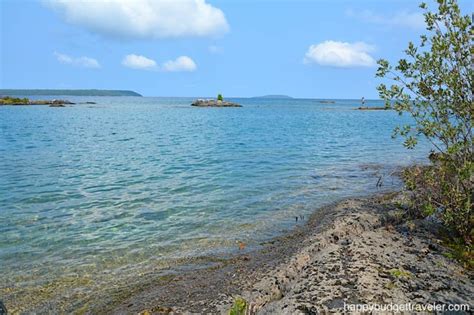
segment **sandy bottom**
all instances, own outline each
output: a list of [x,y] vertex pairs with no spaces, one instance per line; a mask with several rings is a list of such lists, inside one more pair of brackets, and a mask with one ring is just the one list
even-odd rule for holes
[[448,250],[442,246],[436,223],[428,220],[404,222],[400,219],[402,211],[398,205],[404,204],[400,194],[388,194],[369,198],[349,199],[320,209],[313,214],[306,224],[298,226],[291,232],[264,245],[263,249],[246,252],[244,248],[241,255],[230,259],[217,260],[213,266],[197,270],[184,271],[149,283],[117,306],[108,306],[106,311],[115,314],[212,313],[227,313],[238,296],[248,302],[248,314],[315,314],[323,312],[350,312],[356,304],[383,306],[391,303],[399,305],[409,303],[422,305],[445,304],[471,304],[474,298],[473,273],[465,269],[457,262],[444,256]]

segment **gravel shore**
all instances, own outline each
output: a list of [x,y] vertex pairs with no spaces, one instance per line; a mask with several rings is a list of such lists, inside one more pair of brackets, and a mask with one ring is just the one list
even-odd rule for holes
[[348,312],[347,306],[358,304],[372,305],[403,304],[408,303],[424,305],[472,304],[474,297],[473,272],[463,268],[458,262],[446,257],[447,249],[443,247],[437,223],[429,220],[409,221],[401,220],[401,195],[393,193],[368,198],[348,199],[317,210],[305,225],[297,227],[291,232],[274,240],[259,250],[247,252],[234,258],[222,261],[210,268],[184,272],[154,283],[125,301],[110,312],[115,314],[212,313],[227,314],[237,296],[247,301],[248,314],[317,314],[323,312]]

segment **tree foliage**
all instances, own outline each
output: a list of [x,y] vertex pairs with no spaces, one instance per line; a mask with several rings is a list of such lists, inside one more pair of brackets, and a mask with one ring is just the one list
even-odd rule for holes
[[393,84],[389,87],[382,83],[378,88],[379,94],[386,102],[386,106],[395,109],[399,114],[409,113],[415,123],[397,127],[394,131],[394,135],[400,135],[405,138],[404,145],[408,148],[415,148],[420,135],[429,140],[437,152],[431,156],[433,162],[429,169],[406,171],[407,187],[414,191],[414,207],[422,214],[437,214],[446,225],[455,229],[470,244],[472,240],[474,219],[472,214],[473,186],[473,150],[472,119],[474,110],[472,81],[474,76],[472,38],[474,32],[471,15],[462,15],[456,0],[437,0],[438,10],[434,12],[429,11],[425,3],[420,4],[424,14],[428,35],[422,35],[418,46],[410,42],[405,52],[407,58],[400,59],[394,67],[387,60],[378,60],[377,77],[392,79]]

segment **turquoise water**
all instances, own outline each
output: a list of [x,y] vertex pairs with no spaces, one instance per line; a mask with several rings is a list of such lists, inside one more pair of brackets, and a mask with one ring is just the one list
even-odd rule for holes
[[[295,216],[308,215],[320,206],[344,197],[364,195],[377,191],[376,184],[379,175],[388,175],[395,167],[423,160],[429,148],[422,144],[415,150],[406,151],[399,140],[391,138],[392,128],[409,119],[389,111],[355,111],[359,101],[337,100],[335,104],[323,104],[316,100],[233,99],[245,106],[241,108],[190,108],[191,98],[83,97],[67,97],[73,101],[96,101],[97,105],[76,105],[64,108],[51,108],[43,106],[0,107],[0,264],[1,268],[0,295],[12,309],[26,310],[33,305],[37,309],[75,309],[85,301],[92,303],[113,285],[120,286],[151,272],[173,269],[186,258],[238,251],[237,242],[246,242],[248,250],[295,225]],[[392,189],[400,184],[396,179],[385,180],[382,189]],[[368,106],[382,106],[381,102],[369,101]]]

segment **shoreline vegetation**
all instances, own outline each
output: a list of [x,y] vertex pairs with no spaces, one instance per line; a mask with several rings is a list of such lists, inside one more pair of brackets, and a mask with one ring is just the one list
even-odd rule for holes
[[427,4],[422,2],[419,6],[424,12],[427,34],[420,35],[418,45],[410,41],[405,52],[406,56],[394,64],[384,59],[377,60],[378,67],[376,77],[390,81],[390,86],[382,82],[377,88],[380,98],[385,99],[385,105],[400,114],[409,114],[414,121],[395,127],[393,135],[404,138],[404,146],[408,149],[415,148],[421,136],[431,144],[432,151],[429,157],[430,164],[423,167],[415,167],[405,170],[404,176],[405,187],[411,191],[410,208],[406,211],[414,218],[436,217],[449,231],[452,237],[457,239],[457,246],[463,253],[464,259],[472,264],[474,260],[474,195],[473,110],[474,102],[472,90],[474,71],[472,56],[472,14],[463,15],[456,0],[438,1],[436,11],[430,11]]
[[[474,291],[472,284],[472,269],[466,269],[453,258],[453,250],[446,246],[445,230],[436,221],[429,219],[406,219],[407,195],[395,192],[363,198],[350,198],[316,210],[305,224],[296,226],[291,232],[267,242],[260,250],[246,251],[239,255],[199,271],[186,271],[159,279],[147,284],[114,307],[107,310],[112,313],[159,314],[165,313],[282,314],[304,313],[309,314],[331,311],[344,312],[344,304],[402,304],[406,303],[427,304],[470,304]],[[100,305],[98,309],[103,309],[107,305]]]
[[142,97],[142,95],[134,91],[128,90],[111,90],[89,89],[0,89],[0,95],[25,96],[133,96]]

